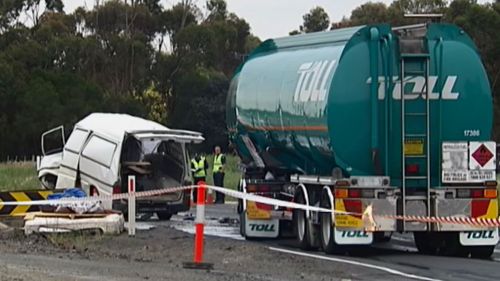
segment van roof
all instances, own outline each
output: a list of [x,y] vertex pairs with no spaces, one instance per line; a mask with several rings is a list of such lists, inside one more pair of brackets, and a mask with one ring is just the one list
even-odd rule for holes
[[175,134],[179,132],[200,136],[202,135],[196,132],[172,130],[167,127],[156,122],[125,114],[109,113],[92,113],[77,123],[75,126],[84,129],[93,131],[107,136],[119,141],[123,140],[126,134],[137,132],[157,131],[168,132]]

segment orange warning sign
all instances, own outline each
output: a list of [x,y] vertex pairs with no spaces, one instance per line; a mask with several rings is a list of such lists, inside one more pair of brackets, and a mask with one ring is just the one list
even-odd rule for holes
[[472,153],[472,157],[483,167],[492,159],[494,155],[493,154],[484,144],[480,144],[482,145],[478,147],[474,153]]

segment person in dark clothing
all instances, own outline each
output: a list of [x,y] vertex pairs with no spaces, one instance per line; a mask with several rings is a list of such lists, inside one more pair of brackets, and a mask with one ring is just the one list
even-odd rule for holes
[[[224,187],[224,177],[226,160],[225,155],[221,153],[221,150],[219,146],[216,146],[214,152],[213,173],[213,181],[215,186]],[[216,196],[215,203],[218,203],[223,204],[225,199],[225,195],[223,193],[217,192],[216,191]]]
[[[194,181],[194,184],[198,184],[201,181],[206,182],[206,177],[207,171],[209,167],[205,157],[197,154],[191,161],[191,169]],[[193,191],[193,201],[197,203],[197,191],[195,188]]]

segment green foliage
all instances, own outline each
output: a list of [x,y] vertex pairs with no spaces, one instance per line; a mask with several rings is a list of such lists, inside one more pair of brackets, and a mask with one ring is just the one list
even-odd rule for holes
[[[89,113],[101,111],[127,113],[144,117],[178,128],[186,128],[206,133],[207,143],[202,149],[208,151],[214,143],[226,146],[224,111],[229,78],[244,56],[261,42],[251,34],[249,24],[228,11],[225,0],[210,0],[207,4],[210,14],[205,20],[193,0],[184,0],[169,9],[165,8],[159,0],[121,1],[117,0],[106,1],[90,10],[78,8],[71,14],[64,14],[62,0],[2,0],[0,4],[0,109],[0,129],[4,132],[0,138],[0,159],[5,159],[9,155],[30,155],[40,153],[40,136],[43,131],[62,124],[70,131],[74,123]],[[21,24],[20,16],[28,14],[30,19],[28,25]]]
[[300,31],[306,33],[322,31],[327,30],[330,24],[330,20],[328,15],[325,10],[321,7],[316,7],[312,9],[308,13],[303,16],[303,25],[300,26]]
[[[229,83],[228,78],[222,73],[203,68],[198,68],[183,76],[177,83],[175,90],[178,94],[175,104],[175,109],[169,119],[169,125],[193,130],[197,130],[203,133],[205,140],[203,148],[204,151],[210,151],[216,145],[225,146],[227,141],[224,113],[225,105],[225,98]],[[210,118],[205,117],[210,116]]]

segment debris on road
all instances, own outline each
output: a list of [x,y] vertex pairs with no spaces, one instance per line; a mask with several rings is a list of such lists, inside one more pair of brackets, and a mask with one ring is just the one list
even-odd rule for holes
[[105,214],[70,214],[48,213],[33,213],[26,216],[24,230],[25,234],[28,235],[37,232],[69,232],[77,230],[89,230],[96,229],[100,231],[104,234],[120,234],[124,229],[124,220],[123,215],[115,213]]

